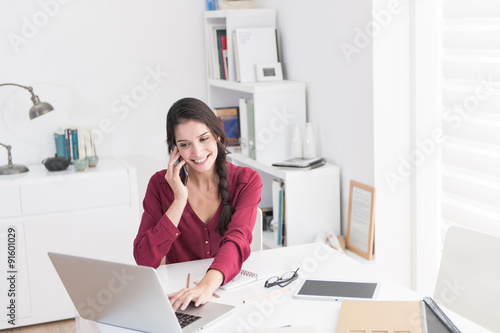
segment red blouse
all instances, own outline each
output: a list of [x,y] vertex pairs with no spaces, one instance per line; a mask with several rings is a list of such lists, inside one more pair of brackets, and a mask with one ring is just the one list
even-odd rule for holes
[[227,175],[229,194],[229,203],[233,213],[227,232],[222,236],[215,230],[222,211],[222,202],[213,218],[206,224],[195,214],[188,201],[177,228],[165,214],[174,199],[173,191],[165,179],[166,170],[159,171],[152,176],[149,182],[143,203],[144,211],[138,233],[134,242],[134,256],[137,264],[157,268],[165,255],[167,264],[214,257],[214,261],[210,267],[221,271],[224,275],[224,282],[228,282],[240,271],[242,264],[250,254],[250,244],[252,240],[252,231],[255,223],[258,205],[261,199],[262,182],[259,174],[250,168],[235,166],[227,161]]

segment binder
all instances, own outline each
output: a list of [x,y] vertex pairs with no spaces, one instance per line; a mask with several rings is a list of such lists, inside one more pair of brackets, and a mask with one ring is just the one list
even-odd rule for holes
[[235,29],[235,55],[237,74],[239,71],[239,82],[256,82],[255,69],[255,64],[264,63],[278,63],[278,53],[276,33],[276,29],[272,27],[264,27],[262,28],[243,28]]
[[460,333],[460,331],[433,301],[427,297],[422,301],[342,301],[336,333],[341,333],[381,331],[386,332],[430,333]]

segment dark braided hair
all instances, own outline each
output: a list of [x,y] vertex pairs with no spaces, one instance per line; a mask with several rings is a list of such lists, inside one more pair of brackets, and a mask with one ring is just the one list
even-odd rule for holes
[[174,131],[177,125],[193,120],[204,124],[208,127],[215,138],[220,138],[217,142],[218,153],[215,163],[215,169],[219,180],[218,187],[218,192],[223,204],[223,208],[222,213],[217,225],[217,230],[222,237],[228,229],[228,225],[231,220],[232,214],[232,210],[229,204],[229,195],[227,177],[226,155],[230,152],[227,149],[227,142],[228,140],[221,123],[209,106],[200,100],[193,98],[183,98],[174,103],[168,112],[166,122],[167,140],[168,148],[176,144],[175,135]]

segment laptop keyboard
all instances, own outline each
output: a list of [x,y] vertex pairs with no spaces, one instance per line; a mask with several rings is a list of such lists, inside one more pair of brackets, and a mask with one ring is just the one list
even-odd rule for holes
[[184,313],[180,313],[176,312],[176,315],[181,327],[182,328],[201,318],[200,316],[197,316]]

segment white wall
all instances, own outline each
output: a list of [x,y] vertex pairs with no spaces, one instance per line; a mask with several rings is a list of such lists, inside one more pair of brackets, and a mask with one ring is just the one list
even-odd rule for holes
[[410,17],[411,9],[408,1],[390,0],[374,0],[373,4],[374,20],[380,27],[380,31],[373,40],[374,106],[375,177],[375,186],[377,190],[377,202],[375,214],[376,225],[375,230],[376,240],[375,247],[378,267],[383,273],[408,287],[411,287],[412,262],[412,227],[411,223],[412,173],[406,174],[406,166],[403,160],[408,161],[411,147],[410,143],[413,132],[411,118],[411,74],[410,70],[411,60],[411,44]]
[[[61,127],[77,126],[105,131],[96,152],[101,156],[124,156],[137,166],[139,181],[139,196],[142,197],[148,180],[154,171],[165,167],[165,115],[170,105],[177,99],[185,96],[206,97],[202,15],[205,4],[204,0],[176,1],[143,1],[121,0],[104,1],[33,0],[20,2],[0,1],[2,17],[0,24],[0,41],[1,57],[0,65],[1,83],[10,82],[33,86],[36,94],[54,106],[56,111],[29,122],[28,113],[31,104],[29,91],[14,87],[0,87],[0,142],[13,145],[14,164],[35,164],[55,154],[53,131]],[[0,165],[7,164],[7,153],[0,148]],[[157,72],[154,77],[149,72]]]
[[355,44],[356,28],[363,29],[365,25],[371,21],[371,3],[363,0],[345,1],[318,0],[306,1],[263,0],[258,3],[263,6],[277,8],[278,24],[280,30],[283,59],[287,79],[306,82],[307,88],[307,104],[308,120],[314,123],[320,137],[322,155],[330,162],[338,165],[341,169],[342,231],[346,232],[349,189],[349,180],[356,180],[372,186],[374,181],[373,170],[374,153],[373,144],[373,83],[372,46],[370,42],[357,53],[346,57],[342,51],[341,46],[347,44]]

